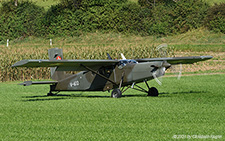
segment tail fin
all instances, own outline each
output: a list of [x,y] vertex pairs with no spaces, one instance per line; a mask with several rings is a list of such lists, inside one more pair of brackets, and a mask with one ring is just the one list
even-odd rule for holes
[[[62,60],[63,58],[63,54],[62,49],[54,48],[50,49],[48,51],[49,60]],[[54,80],[60,80],[65,78],[66,77],[66,73],[63,71],[56,71],[57,67],[52,67],[50,68],[51,74],[51,78]]]

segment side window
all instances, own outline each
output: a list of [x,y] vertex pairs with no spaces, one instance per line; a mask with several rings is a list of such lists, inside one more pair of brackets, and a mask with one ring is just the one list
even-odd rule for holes
[[112,72],[112,68],[107,68],[103,67],[99,69],[98,72],[103,75],[108,77],[108,75],[109,77]]
[[127,60],[121,60],[118,65],[118,68],[121,69],[126,66],[127,62],[128,64]]

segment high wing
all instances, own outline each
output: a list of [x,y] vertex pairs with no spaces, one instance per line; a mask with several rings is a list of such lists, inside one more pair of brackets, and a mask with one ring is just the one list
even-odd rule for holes
[[160,61],[166,61],[171,64],[173,65],[180,64],[192,64],[196,62],[203,61],[213,58],[212,56],[192,56],[190,57],[178,57],[162,58],[148,58],[140,59],[136,59],[136,61],[141,62],[145,62]]
[[23,60],[14,64],[12,67],[57,67],[57,70],[60,71],[82,71],[87,69],[85,67],[93,68],[91,69],[96,70],[100,68],[100,67],[107,66],[112,66],[118,63],[120,61],[118,60]]
[[[57,71],[80,71],[87,70],[86,67],[90,68],[94,70],[98,70],[100,67],[107,66],[112,66],[116,65],[119,61],[120,60],[23,60],[14,64],[12,67],[57,67]],[[192,64],[196,62],[203,61],[207,60],[212,58],[212,56],[193,56],[189,57],[181,57],[161,58],[152,58],[136,59],[139,63],[143,62],[162,61],[166,61],[171,64],[173,65],[176,64]]]

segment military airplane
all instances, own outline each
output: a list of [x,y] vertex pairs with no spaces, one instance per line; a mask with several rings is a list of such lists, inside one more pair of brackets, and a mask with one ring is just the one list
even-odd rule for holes
[[[112,90],[111,97],[116,98],[120,98],[125,91],[130,88],[143,92],[147,93],[148,96],[158,96],[158,90],[154,87],[149,87],[147,81],[149,80],[156,79],[164,75],[166,70],[172,66],[170,65],[185,64],[192,64],[199,61],[204,61],[212,58],[212,56],[197,56],[187,57],[155,58],[133,59],[126,59],[123,54],[121,60],[113,59],[107,52],[108,60],[64,60],[63,57],[62,49],[53,48],[48,50],[49,60],[23,60],[16,63],[11,67],[50,67],[51,77],[53,81],[37,81],[39,82],[27,81],[21,83],[21,85],[28,86],[34,84],[50,84],[50,92],[46,95],[51,96],[56,94],[52,92],[69,91],[108,91]],[[136,84],[143,82],[147,85],[148,91]],[[65,73],[68,71],[80,71],[75,74],[71,74]]]

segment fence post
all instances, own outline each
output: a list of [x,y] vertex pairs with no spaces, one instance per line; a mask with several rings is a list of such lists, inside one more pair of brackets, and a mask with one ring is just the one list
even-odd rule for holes
[[9,45],[9,39],[7,39],[7,48]]
[[52,46],[52,39],[50,39],[50,46]]

